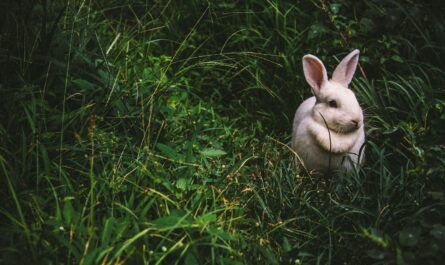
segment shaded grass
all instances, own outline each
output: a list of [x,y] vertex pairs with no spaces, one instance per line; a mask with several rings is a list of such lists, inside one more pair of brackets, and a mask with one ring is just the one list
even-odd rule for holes
[[[0,210],[2,214],[1,262],[5,263],[156,264],[405,264],[437,264],[443,256],[444,228],[444,155],[443,139],[444,100],[442,63],[428,55],[443,56],[440,33],[429,27],[419,39],[415,33],[422,20],[395,2],[359,1],[356,5],[341,1],[335,3],[315,2],[293,3],[273,1],[237,3],[225,2],[146,2],[122,3],[60,2],[26,3],[30,16],[17,15],[26,8],[10,2],[2,35],[2,70],[0,149],[3,200]],[[365,167],[352,174],[333,178],[313,178],[294,166],[292,154],[288,146],[292,116],[300,101],[311,94],[301,74],[300,58],[310,52],[318,55],[331,66],[350,48],[357,47],[362,49],[362,70],[353,83],[353,88],[365,110],[368,139]],[[396,21],[403,21],[402,35],[383,22],[372,25],[355,17],[351,11],[360,12],[362,6],[373,7],[359,14],[368,19],[378,19],[387,14],[386,8],[397,11]],[[428,18],[444,25],[433,13]],[[417,6],[431,11],[436,6]],[[408,51],[398,49],[409,42]],[[394,74],[394,65],[401,71]]]

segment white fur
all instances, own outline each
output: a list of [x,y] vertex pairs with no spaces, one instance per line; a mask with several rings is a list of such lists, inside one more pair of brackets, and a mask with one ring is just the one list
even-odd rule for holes
[[[324,173],[330,170],[340,169],[351,170],[356,164],[361,164],[363,155],[359,153],[365,139],[363,119],[363,112],[353,92],[348,88],[357,66],[359,54],[359,50],[354,50],[344,58],[336,68],[330,81],[328,80],[326,70],[322,62],[316,57],[312,55],[303,56],[303,67],[305,78],[313,90],[314,96],[305,100],[299,107],[296,112],[293,123],[292,146],[308,170]],[[333,105],[331,101],[335,101],[337,106]]]

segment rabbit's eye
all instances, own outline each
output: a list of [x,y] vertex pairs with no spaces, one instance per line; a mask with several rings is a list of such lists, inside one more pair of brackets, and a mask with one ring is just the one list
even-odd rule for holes
[[337,102],[334,100],[332,100],[328,102],[329,106],[333,108],[337,108]]

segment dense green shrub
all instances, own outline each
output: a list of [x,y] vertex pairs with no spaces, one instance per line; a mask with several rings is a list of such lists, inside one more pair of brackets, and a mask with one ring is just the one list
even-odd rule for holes
[[[392,264],[439,264],[445,256],[445,96],[444,8],[441,1],[412,2],[407,0],[317,1],[57,1],[7,0],[0,3],[0,157],[1,220],[0,263],[11,264]],[[365,111],[367,135],[366,165],[353,174],[330,177],[314,177],[295,167],[289,145],[292,117],[299,103],[311,94],[302,74],[301,57],[308,53],[317,54],[330,68],[354,47],[361,50],[360,65],[352,85]]]

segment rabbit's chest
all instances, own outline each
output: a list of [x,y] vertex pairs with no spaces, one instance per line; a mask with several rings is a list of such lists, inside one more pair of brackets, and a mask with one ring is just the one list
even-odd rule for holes
[[319,146],[315,141],[311,139],[312,140],[306,141],[302,141],[296,151],[301,157],[305,165],[308,170],[315,170],[321,172],[325,172],[331,169],[337,168],[341,166],[342,162],[345,158],[346,154],[334,154],[330,153]]

